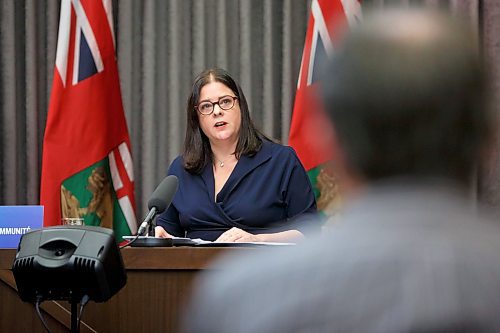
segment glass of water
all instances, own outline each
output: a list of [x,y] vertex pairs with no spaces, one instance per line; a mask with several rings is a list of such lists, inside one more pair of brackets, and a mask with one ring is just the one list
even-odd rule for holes
[[84,218],[78,217],[67,217],[61,219],[62,225],[71,226],[79,226],[84,225]]

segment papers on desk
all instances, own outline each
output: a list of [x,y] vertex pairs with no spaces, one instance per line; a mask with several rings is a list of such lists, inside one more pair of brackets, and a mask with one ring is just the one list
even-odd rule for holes
[[211,243],[210,241],[206,241],[198,238],[196,239],[187,238],[179,237],[172,237],[173,245],[176,246],[194,246],[201,245],[207,243]]
[[237,247],[260,246],[283,246],[296,245],[293,243],[269,242],[215,242],[203,240],[198,238],[196,239],[176,237],[172,238],[174,246],[181,246],[186,245],[190,246],[213,247]]
[[[203,240],[198,238],[196,239],[187,238],[179,237],[172,237],[172,246],[188,246],[211,247],[242,247],[265,246],[286,246],[295,245],[295,243],[266,242],[243,242],[239,243],[229,242],[215,242]],[[131,240],[136,236],[123,236],[123,240],[124,239],[129,241]],[[147,238],[147,236],[140,236],[139,239],[143,238]],[[149,238],[154,238],[153,236]]]

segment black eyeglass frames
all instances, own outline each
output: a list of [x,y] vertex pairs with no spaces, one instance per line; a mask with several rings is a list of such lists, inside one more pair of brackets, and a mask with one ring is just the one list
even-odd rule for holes
[[201,114],[206,115],[210,115],[214,110],[215,105],[219,105],[219,107],[223,110],[229,110],[234,106],[235,102],[238,98],[234,96],[232,96],[226,95],[219,98],[217,102],[205,101],[200,102],[199,104],[195,106],[195,109]]

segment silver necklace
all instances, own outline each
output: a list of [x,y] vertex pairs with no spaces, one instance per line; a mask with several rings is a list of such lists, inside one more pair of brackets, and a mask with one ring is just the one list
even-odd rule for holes
[[225,166],[225,161],[229,158],[230,158],[231,155],[229,156],[224,160],[221,160],[216,157],[217,160],[219,164],[219,168],[220,166],[221,168]]

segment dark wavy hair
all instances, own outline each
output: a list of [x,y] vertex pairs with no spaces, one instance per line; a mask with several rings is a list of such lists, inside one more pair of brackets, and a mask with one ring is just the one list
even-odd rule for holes
[[183,151],[184,168],[189,172],[195,174],[200,174],[205,166],[213,161],[213,156],[208,138],[205,135],[200,127],[198,112],[195,107],[199,101],[200,93],[201,89],[207,84],[213,82],[219,82],[223,84],[233,91],[238,100],[241,113],[241,126],[239,132],[238,142],[234,153],[237,159],[244,155],[253,156],[259,151],[262,145],[262,138],[266,137],[259,131],[255,127],[250,117],[250,113],[246,99],[240,87],[227,71],[219,68],[211,68],[202,72],[195,78],[187,104],[187,125]]

